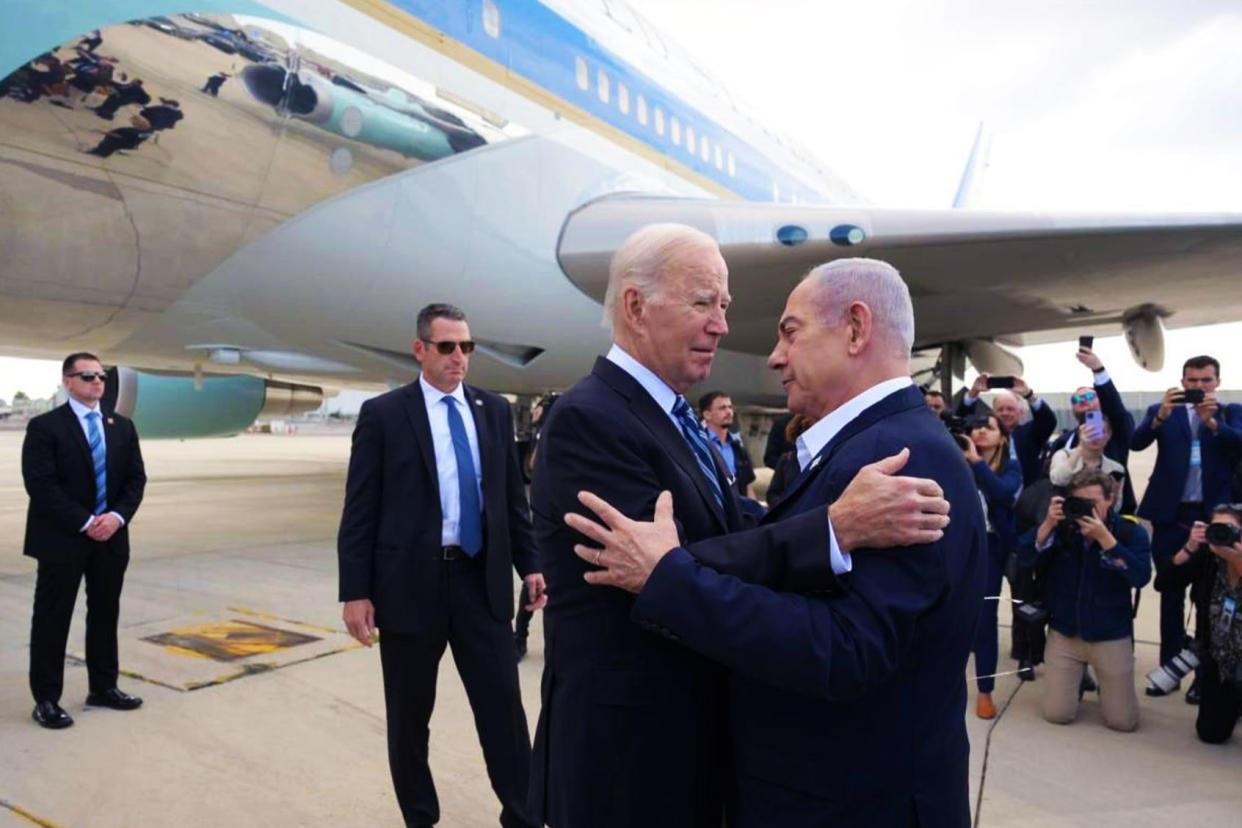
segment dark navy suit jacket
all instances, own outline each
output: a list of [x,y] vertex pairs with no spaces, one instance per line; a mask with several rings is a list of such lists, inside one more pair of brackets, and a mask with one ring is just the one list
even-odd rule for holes
[[[590,513],[576,500],[579,490],[593,491],[629,517],[650,520],[660,491],[671,490],[681,538],[687,542],[725,534],[746,526],[718,456],[715,469],[726,498],[722,509],[681,434],[640,383],[616,365],[601,357],[589,375],[558,400],[541,435],[531,492],[535,531],[550,601],[545,610],[545,663],[540,717],[535,738],[530,801],[533,814],[555,828],[626,826],[681,828],[720,828],[729,775],[724,707],[727,679],[722,667],[630,621],[634,596],[616,588],[588,585],[582,575],[591,568],[573,553],[573,544],[591,542],[564,524],[565,512]],[[826,509],[816,509],[730,560],[731,549],[711,559],[713,566],[786,588],[831,586]]]
[[[1166,422],[1157,428],[1153,420],[1161,405],[1153,403],[1133,435],[1131,448],[1137,451],[1145,449],[1154,441],[1159,446],[1156,462],[1137,514],[1157,524],[1175,522],[1190,466],[1192,440],[1188,413],[1183,405],[1175,406]],[[1242,406],[1235,403],[1222,406],[1217,415],[1218,430],[1215,434],[1201,423],[1197,433],[1201,444],[1202,484],[1204,505],[1207,510],[1230,499],[1234,466],[1242,454]]]
[[[966,664],[983,598],[986,546],[982,509],[973,478],[960,450],[913,385],[870,406],[829,442],[758,529],[673,550],[656,567],[633,607],[635,619],[730,669],[731,726],[736,774],[738,826],[968,826],[968,739],[965,728]],[[806,512],[817,513],[838,497],[861,467],[905,448],[911,448],[911,459],[901,473],[938,480],[951,504],[953,517],[944,538],[935,544],[888,550],[856,550],[848,592],[803,596],[751,585],[702,565],[694,556],[741,545]]]
[[[339,600],[371,599],[376,611],[376,626],[383,632],[414,634],[427,628],[440,611],[442,516],[433,440],[421,387],[417,381],[364,402],[353,435],[344,506],[338,536]],[[511,410],[508,401],[496,394],[466,385],[463,391],[473,413],[480,453],[484,518],[484,567],[489,608],[496,621],[510,621],[514,612],[513,568],[523,577],[538,570],[523,477],[518,466]]]

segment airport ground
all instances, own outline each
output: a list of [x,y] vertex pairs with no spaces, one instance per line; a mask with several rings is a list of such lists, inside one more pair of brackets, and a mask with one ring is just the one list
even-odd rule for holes
[[[68,828],[242,826],[400,825],[388,774],[378,653],[353,644],[340,625],[334,542],[349,448],[349,429],[191,441],[147,441],[143,447],[151,482],[132,531],[133,554],[121,603],[122,688],[145,698],[143,709],[129,713],[83,708],[87,679],[81,662],[85,600],[80,596],[72,633],[63,704],[77,724],[66,731],[46,731],[33,724],[26,675],[35,561],[20,555],[27,500],[20,479],[20,429],[0,430],[0,810],[0,828],[35,824]],[[1194,710],[1180,696],[1152,700],[1140,694],[1141,728],[1131,735],[1105,729],[1094,694],[1087,695],[1076,724],[1051,726],[1039,717],[1040,682],[1024,685],[1008,674],[997,683],[998,719],[987,723],[973,716],[973,685],[966,720],[971,740],[971,792],[979,823],[988,826],[1092,826],[1237,825],[1242,808],[1242,733],[1225,746],[1202,746],[1194,736]],[[495,826],[499,809],[490,790],[464,691],[446,652],[431,729],[431,758],[446,826]],[[1156,663],[1157,600],[1147,588],[1136,628],[1137,679]],[[520,664],[522,691],[532,728],[538,713],[538,683],[543,664],[541,620],[535,619],[529,657]],[[1144,482],[1155,456],[1147,451],[1132,461],[1136,482]],[[1017,668],[1007,657],[1008,626],[1002,628],[1002,672]]]

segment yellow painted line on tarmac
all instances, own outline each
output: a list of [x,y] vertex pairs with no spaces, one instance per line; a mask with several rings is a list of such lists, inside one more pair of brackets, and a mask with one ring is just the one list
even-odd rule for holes
[[17,816],[33,825],[39,826],[42,828],[65,828],[59,824],[35,815],[16,805],[4,799],[0,798],[0,807],[5,808]]
[[[129,678],[180,692],[186,692],[184,687],[165,682],[160,680],[151,678],[135,671],[120,669],[119,674]],[[86,666],[85,660],[71,654],[66,654],[66,660],[78,666]]]
[[251,675],[266,672],[313,661],[329,656],[362,648],[361,644],[357,642],[352,642],[342,647],[326,652],[276,665],[264,664],[254,664],[246,665],[237,672],[223,675],[215,679],[205,681],[188,683],[183,690],[192,691],[217,686]]

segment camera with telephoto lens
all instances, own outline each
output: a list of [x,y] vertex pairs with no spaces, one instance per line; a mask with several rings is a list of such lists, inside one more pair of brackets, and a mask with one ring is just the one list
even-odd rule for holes
[[1218,546],[1232,546],[1242,540],[1242,529],[1230,523],[1220,522],[1213,522],[1207,528],[1205,534],[1208,543]]
[[1194,641],[1190,641],[1185,648],[1167,662],[1149,672],[1146,677],[1150,684],[1166,693],[1175,691],[1183,678],[1199,666],[1199,660]]
[[1088,498],[1073,496],[1066,496],[1063,501],[1062,505],[1062,509],[1065,516],[1064,520],[1071,523],[1082,518],[1094,515],[1095,509],[1095,505],[1094,501]]

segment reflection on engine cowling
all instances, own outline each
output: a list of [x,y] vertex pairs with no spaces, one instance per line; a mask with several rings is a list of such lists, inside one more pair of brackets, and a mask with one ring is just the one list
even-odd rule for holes
[[[90,345],[103,350],[121,343],[147,319],[170,305],[239,248],[323,200],[381,178],[525,132],[498,119],[460,95],[325,36],[281,22],[229,15],[174,14],[108,27],[62,44],[32,44],[30,60],[18,67],[0,67],[0,219],[0,228],[18,228],[0,236],[0,294],[23,297],[22,308],[0,302],[0,340],[69,339],[91,331]],[[91,273],[89,296],[81,291],[82,273]],[[55,314],[39,303],[59,303]]]
[[323,391],[319,387],[275,381],[247,375],[204,376],[199,382],[191,375],[147,373],[117,365],[108,371],[103,407],[132,419],[141,438],[190,438],[233,435],[242,432],[257,419],[276,419],[314,411],[323,403]]

